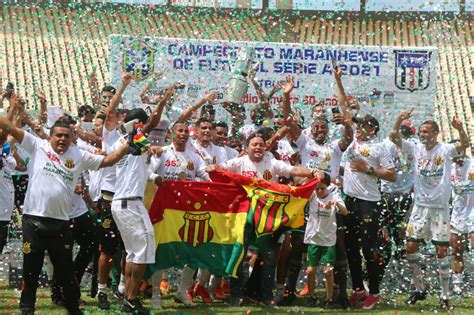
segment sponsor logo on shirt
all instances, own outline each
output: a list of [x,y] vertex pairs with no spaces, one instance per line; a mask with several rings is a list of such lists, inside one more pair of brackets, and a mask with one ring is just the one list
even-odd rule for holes
[[60,164],[60,159],[54,154],[48,151],[47,154],[48,158],[54,162]]
[[253,178],[258,178],[258,173],[255,171],[242,171],[242,174],[241,175],[246,177]]

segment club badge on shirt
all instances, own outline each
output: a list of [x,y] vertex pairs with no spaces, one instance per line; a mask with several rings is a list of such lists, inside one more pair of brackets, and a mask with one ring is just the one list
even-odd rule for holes
[[364,146],[365,147],[362,147],[360,152],[362,156],[366,158],[370,156],[370,152],[369,148]]
[[66,159],[65,166],[66,168],[70,169],[74,168],[75,164],[74,166],[74,161],[70,159],[68,159],[67,161]]
[[192,162],[188,162],[187,165],[187,170],[192,171],[194,170],[194,163]]
[[263,178],[268,181],[271,180],[272,176],[271,172],[269,170],[265,170],[263,174]]
[[436,155],[434,159],[434,164],[437,166],[441,166],[439,165],[443,164],[444,160],[443,159],[440,155]]
[[474,172],[470,172],[468,176],[468,180],[474,180]]
[[22,250],[24,254],[29,254],[31,251],[31,244],[29,242],[25,242],[24,244],[23,242]]
[[329,165],[327,161],[321,161],[320,166],[319,164],[319,168],[322,170],[326,170],[327,169]]

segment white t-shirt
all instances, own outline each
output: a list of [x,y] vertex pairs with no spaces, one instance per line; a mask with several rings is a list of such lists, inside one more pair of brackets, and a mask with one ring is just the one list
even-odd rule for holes
[[[116,175],[115,192],[113,200],[125,199],[128,198],[139,197],[143,198],[148,177],[147,160],[148,156],[145,154],[136,156],[128,154],[124,156],[116,165]],[[111,150],[114,151],[122,145],[119,140],[112,146]]]
[[[410,193],[413,189],[413,177],[415,165],[414,164],[414,158],[410,151],[411,150],[407,150],[399,149],[392,141],[388,139],[384,139],[382,143],[385,149],[390,155],[393,161],[397,175],[397,178],[395,182],[381,180],[381,191],[388,193]],[[418,140],[410,139],[408,141],[415,142]]]
[[339,177],[339,169],[341,162],[342,152],[338,144],[339,140],[338,140],[322,145],[317,144],[314,139],[306,136],[301,133],[300,137],[296,141],[297,146],[300,151],[301,159],[301,165],[307,168],[317,169],[327,173],[333,178]]
[[468,214],[474,210],[474,158],[473,157],[469,158],[464,158],[464,166],[453,165],[452,183],[453,209],[453,213],[463,213]]
[[[97,201],[100,196],[100,190],[101,180],[104,168],[100,169],[96,171],[89,170],[87,175],[83,176],[86,180],[86,184],[89,188],[89,192],[90,196],[93,201]],[[89,152],[93,154],[102,154],[102,150],[78,138],[77,143],[78,148]]]
[[228,146],[224,146],[224,148],[226,151],[227,159],[225,160],[229,160],[235,158],[239,156],[239,152],[235,149]]
[[347,160],[344,167],[344,193],[352,197],[369,201],[379,201],[381,197],[378,185],[378,180],[375,176],[351,170],[350,162],[355,159],[360,159],[365,161],[371,167],[376,168],[393,169],[394,167],[393,161],[381,142],[376,142],[377,140],[373,139],[368,141],[359,141],[355,140],[351,143],[346,151]]
[[[223,147],[217,146],[211,143],[207,147],[203,147],[197,140],[191,140],[191,146],[199,157],[203,160],[206,165],[219,164],[224,163],[227,159],[227,155],[226,151]],[[187,150],[190,148],[188,147],[185,149]]]
[[14,208],[14,187],[12,177],[12,173],[17,165],[15,160],[12,155],[5,156],[7,157],[0,156],[3,166],[0,172],[0,221],[10,221],[12,212]]
[[447,208],[448,206],[451,193],[451,189],[452,157],[458,156],[455,144],[438,143],[432,150],[426,150],[426,146],[420,143],[417,144],[403,140],[402,143],[402,150],[410,152],[414,157],[415,161],[414,188],[414,201],[416,205],[431,208]]
[[258,163],[251,161],[247,155],[227,161],[221,165],[224,169],[247,177],[260,179],[264,179],[268,181],[277,182],[279,177],[290,177],[293,166],[289,165],[282,161],[276,159],[270,154],[265,154],[264,158]]
[[336,185],[331,184],[328,188],[329,194],[324,198],[318,198],[314,192],[313,193],[309,201],[309,216],[306,227],[304,238],[304,243],[306,244],[322,246],[334,246],[336,243],[337,224],[336,219],[337,207],[334,205],[328,208],[326,206],[328,202],[333,200],[339,203],[345,204],[344,203],[341,198],[340,192]]
[[95,155],[80,149],[75,146],[71,146],[65,153],[61,155],[55,152],[47,140],[43,140],[24,132],[24,138],[21,144],[30,154],[31,159],[29,167],[29,180],[24,207],[24,214],[53,218],[66,221],[69,220],[69,213],[76,183],[80,175],[83,171],[88,169],[97,170],[105,157],[99,155]]
[[149,167],[149,177],[153,182],[158,175],[168,180],[193,180],[197,177],[203,180],[209,181],[210,179],[208,174],[205,170],[206,166],[201,158],[192,150],[185,150],[185,152],[180,152],[176,150],[173,144],[170,145],[165,147],[164,146],[162,155],[158,158],[154,156],[151,159]]
[[291,165],[291,157],[295,152],[290,143],[286,137],[284,137],[278,141],[278,146],[276,152],[278,153],[279,157],[280,160],[285,162],[286,163]]
[[[116,167],[114,164],[113,166],[104,168],[102,171],[101,177],[100,190],[103,190],[111,192],[115,192],[116,176]],[[121,135],[115,127],[112,131],[108,131],[104,126],[103,131],[103,136],[102,147],[105,152],[109,154],[113,152],[112,148],[114,144],[118,141]]]

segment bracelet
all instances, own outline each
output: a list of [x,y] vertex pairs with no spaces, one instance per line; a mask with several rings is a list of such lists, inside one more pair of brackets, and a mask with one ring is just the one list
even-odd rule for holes
[[366,173],[368,175],[370,175],[374,173],[374,168],[370,166]]

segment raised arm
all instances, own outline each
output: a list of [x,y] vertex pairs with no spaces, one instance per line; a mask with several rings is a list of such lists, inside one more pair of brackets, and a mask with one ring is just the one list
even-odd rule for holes
[[40,111],[38,119],[38,123],[41,125],[46,123],[47,121],[47,109],[46,98],[44,94],[41,90],[38,89],[36,92],[36,97],[39,99],[40,103]]
[[148,119],[143,129],[144,134],[147,134],[153,130],[158,124],[161,119],[162,114],[165,106],[172,96],[177,85],[173,83],[166,91],[164,96],[160,101]]
[[283,88],[283,99],[282,108],[283,118],[285,122],[289,127],[289,131],[292,138],[296,140],[300,137],[302,131],[298,124],[298,122],[294,120],[293,114],[291,110],[290,97],[291,92],[294,87],[294,82],[292,77],[288,76],[285,81]]
[[399,132],[402,122],[412,117],[413,115],[414,108],[413,108],[409,111],[402,111],[398,116],[393,127],[393,129],[390,135],[390,139],[397,147],[401,148],[402,144],[402,139]]
[[460,141],[456,145],[456,149],[459,154],[463,153],[469,146],[469,139],[461,121],[455,118],[453,118],[451,122],[452,126],[458,131],[460,137]]
[[347,104],[347,97],[343,86],[342,79],[342,71],[340,67],[337,67],[337,68],[333,70],[334,76],[335,77],[338,90],[338,102],[340,105],[342,112],[344,113],[351,110],[349,106]]
[[215,92],[211,92],[205,96],[195,104],[187,108],[181,112],[179,116],[177,121],[181,122],[185,122],[189,120],[194,112],[207,103],[207,104],[211,104],[213,105],[217,99],[217,93]]
[[24,131],[20,128],[16,127],[13,123],[4,117],[0,116],[0,128],[13,136],[17,142],[21,143],[23,141],[24,135]]
[[107,112],[106,119],[104,124],[108,131],[115,129],[117,125],[116,109],[120,103],[123,94],[127,87],[132,81],[132,74],[125,71],[122,78],[122,82],[119,88],[114,95],[109,104],[107,108]]

